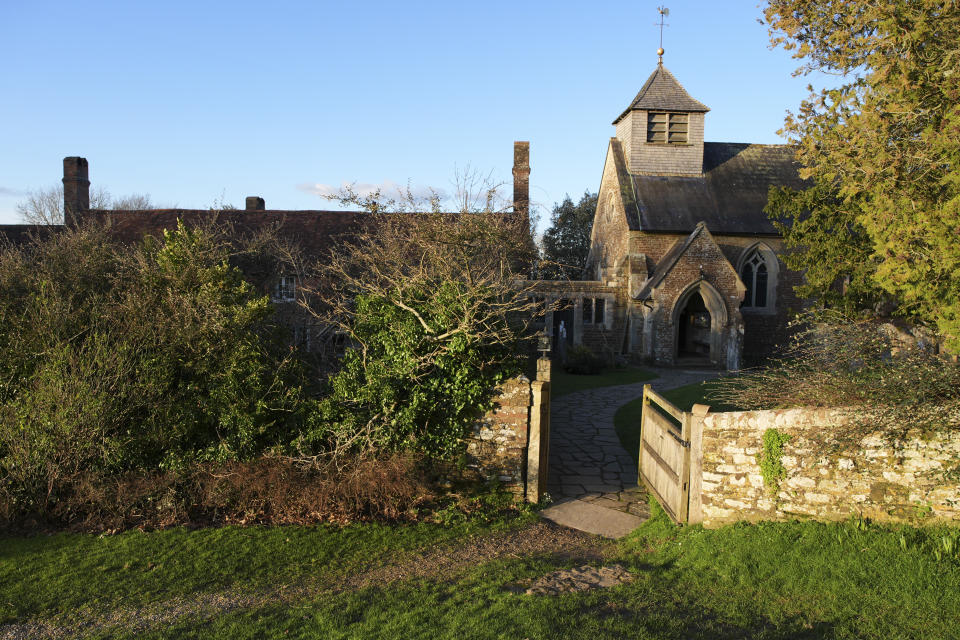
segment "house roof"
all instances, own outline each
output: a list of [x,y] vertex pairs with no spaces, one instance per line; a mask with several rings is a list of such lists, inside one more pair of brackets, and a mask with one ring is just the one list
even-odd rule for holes
[[50,233],[51,229],[55,228],[48,225],[12,224],[14,225],[0,225],[0,246],[8,242],[15,245],[23,244],[27,242],[32,238],[37,237],[41,238]]
[[[129,244],[140,242],[146,236],[162,237],[163,230],[175,230],[179,219],[187,226],[222,225],[242,234],[273,228],[283,237],[297,242],[304,250],[307,257],[319,258],[328,254],[331,247],[361,230],[366,223],[375,222],[376,216],[367,213],[317,210],[263,210],[255,211],[239,210],[213,211],[206,209],[160,209],[156,210],[91,210],[84,214],[86,220],[106,224],[110,235],[119,242]],[[5,241],[15,244],[24,244],[32,237],[44,235],[62,229],[63,225],[0,225],[0,247]]]
[[369,213],[316,210],[261,210],[257,211],[237,210],[218,211],[185,209],[160,209],[156,210],[91,210],[87,215],[88,220],[105,222],[110,226],[111,234],[120,242],[137,242],[147,235],[160,236],[164,229],[176,229],[178,219],[188,225],[209,224],[222,224],[232,226],[238,230],[252,232],[275,226],[282,235],[296,241],[312,253],[322,252],[339,238],[354,233],[360,229],[364,221],[370,219]]
[[667,68],[659,64],[652,74],[651,74],[627,109],[617,117],[613,124],[615,125],[632,110],[652,110],[694,112],[706,112],[710,110],[707,106],[691,97],[685,89]]
[[792,149],[785,145],[761,145],[734,143],[704,143],[703,177],[635,175],[618,166],[621,184],[629,184],[633,191],[632,204],[635,209],[625,211],[630,229],[657,233],[689,233],[700,222],[705,222],[713,233],[733,235],[779,235],[764,211],[767,203],[769,187],[773,185],[800,189],[806,186],[799,177]]

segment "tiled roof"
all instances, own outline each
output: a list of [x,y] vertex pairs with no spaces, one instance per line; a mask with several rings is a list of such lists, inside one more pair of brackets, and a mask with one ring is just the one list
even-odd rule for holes
[[649,77],[627,109],[613,122],[614,126],[632,110],[654,110],[692,112],[706,112],[710,110],[707,106],[691,97],[684,88],[661,63]]
[[[262,229],[275,228],[281,236],[297,242],[306,252],[307,256],[318,257],[325,256],[333,245],[360,230],[365,222],[374,221],[376,217],[367,213],[317,210],[278,210],[254,211],[238,210],[218,211],[190,209],[160,209],[156,210],[91,210],[85,214],[85,219],[106,224],[112,237],[122,243],[132,244],[140,241],[146,236],[161,236],[165,229],[176,229],[178,220],[182,220],[188,226],[211,224],[227,226],[239,233],[252,233]],[[32,236],[43,235],[62,229],[62,225],[0,225],[0,246],[6,241],[16,244],[24,244]]]
[[110,227],[112,235],[121,242],[137,242],[147,235],[158,236],[166,229],[175,229],[179,218],[188,226],[203,224],[219,224],[228,225],[241,232],[251,232],[270,227],[276,227],[280,234],[297,242],[313,255],[323,253],[334,243],[360,229],[364,221],[372,218],[368,213],[314,210],[265,210],[257,211],[235,210],[221,211],[178,209],[128,211],[118,210],[91,210],[86,219],[106,222]]
[[15,225],[0,225],[0,246],[7,242],[14,244],[22,244],[34,237],[43,237],[58,227],[46,225],[25,225],[17,224]]
[[704,143],[703,177],[621,175],[621,180],[629,180],[636,202],[635,209],[625,211],[630,229],[651,232],[690,233],[699,222],[705,222],[712,233],[738,235],[779,235],[764,212],[770,185],[785,186],[799,189],[805,186],[798,176],[793,150],[786,145],[757,145],[733,143]]

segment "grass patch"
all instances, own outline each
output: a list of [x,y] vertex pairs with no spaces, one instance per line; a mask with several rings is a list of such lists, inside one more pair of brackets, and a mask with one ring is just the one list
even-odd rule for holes
[[[183,620],[161,629],[113,634],[109,637],[242,639],[247,638],[435,638],[439,639],[560,638],[599,640],[609,638],[670,639],[797,638],[883,639],[892,638],[956,638],[960,623],[960,559],[937,558],[933,552],[941,537],[958,534],[957,529],[874,526],[857,521],[834,524],[807,522],[744,524],[713,530],[672,525],[657,504],[652,504],[653,517],[621,543],[609,560],[622,563],[637,576],[633,582],[613,588],[551,596],[529,596],[508,592],[503,585],[570,565],[561,556],[529,555],[486,562],[452,579],[419,579],[338,592],[323,592],[293,603],[275,603],[227,612],[207,619]],[[372,525],[369,541],[378,554],[389,552],[403,536]],[[322,527],[316,531],[322,547],[336,545],[337,531]],[[344,558],[349,567],[355,554],[348,547]]]
[[[960,555],[947,558],[940,552],[945,538],[957,540],[960,530],[949,527],[880,526],[856,519],[840,523],[794,522],[741,523],[715,530],[673,526],[657,504],[652,518],[621,544],[625,558],[675,591],[674,606],[686,599],[694,606],[689,637],[711,637],[710,628],[716,629],[712,637],[831,638],[957,638],[960,628]],[[741,632],[723,631],[723,623],[739,628]],[[650,637],[683,637],[678,634]]]
[[455,501],[432,515],[434,521],[403,525],[368,523],[348,525],[223,527],[192,530],[177,528],[147,532],[134,530],[115,535],[76,534],[66,533],[25,537],[0,537],[0,625],[32,618],[56,619],[65,613],[148,606],[180,597],[189,598],[220,592],[261,592],[293,583],[328,583],[391,563],[408,554],[474,535],[520,526],[537,518],[527,506],[514,507],[510,494],[493,492]]
[[639,383],[657,378],[656,374],[637,367],[630,367],[607,369],[597,375],[577,375],[564,372],[558,364],[553,369],[551,376],[551,396],[555,398],[578,391],[603,387]]
[[[643,403],[642,396],[620,407],[615,414],[614,420],[615,429],[622,446],[634,459],[638,459],[640,438],[640,423]],[[738,410],[733,406],[713,400],[710,394],[711,390],[711,380],[687,385],[661,393],[663,397],[684,411],[688,411],[696,404],[705,404],[710,405],[712,411],[718,412]]]
[[719,401],[711,395],[715,387],[712,380],[694,383],[667,391],[660,394],[683,411],[690,411],[695,403],[709,405],[712,412],[738,411],[738,407]]

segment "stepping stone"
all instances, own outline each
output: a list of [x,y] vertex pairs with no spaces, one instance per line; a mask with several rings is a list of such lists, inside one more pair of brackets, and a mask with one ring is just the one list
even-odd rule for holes
[[540,516],[561,525],[614,539],[620,538],[626,535],[642,524],[644,519],[634,515],[597,505],[593,503],[577,499],[559,503],[540,512]]

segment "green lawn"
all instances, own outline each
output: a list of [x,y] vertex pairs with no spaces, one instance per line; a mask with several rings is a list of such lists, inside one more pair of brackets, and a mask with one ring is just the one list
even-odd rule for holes
[[[640,422],[642,410],[642,397],[629,402],[618,409],[614,417],[615,428],[622,445],[635,460],[639,454]],[[710,406],[712,411],[734,411],[735,407],[713,400],[710,396],[710,381],[706,381],[683,386],[660,394],[682,410],[689,411],[694,404],[705,404]]]
[[552,370],[551,387],[551,396],[555,398],[577,391],[602,387],[636,383],[656,379],[657,375],[638,367],[630,367],[606,369],[602,373],[595,375],[575,375],[564,372],[560,366],[556,365]]
[[[518,536],[534,531],[529,516],[485,524],[287,528],[229,528],[199,531],[134,532],[113,536],[63,535],[0,539],[0,593],[4,622],[94,620],[100,624],[74,629],[70,636],[125,638],[449,638],[459,640],[478,638],[686,639],[691,638],[957,638],[960,631],[960,558],[942,553],[945,538],[960,539],[957,529],[884,527],[855,522],[824,524],[809,522],[745,524],[714,530],[673,526],[654,503],[652,519],[609,550],[605,563],[620,562],[637,576],[633,582],[613,588],[552,596],[529,596],[512,592],[504,586],[583,562],[564,555],[564,549],[486,558],[480,553],[457,572],[433,576],[413,570],[423,564],[417,555],[449,547],[467,549],[499,531]],[[215,610],[193,615],[162,618],[165,604],[179,597],[186,602],[212,602]],[[384,579],[351,584],[350,577],[408,557],[410,572],[401,570]],[[218,592],[275,594],[216,608]],[[116,614],[150,602],[138,618]],[[317,588],[297,591],[305,581]]]

